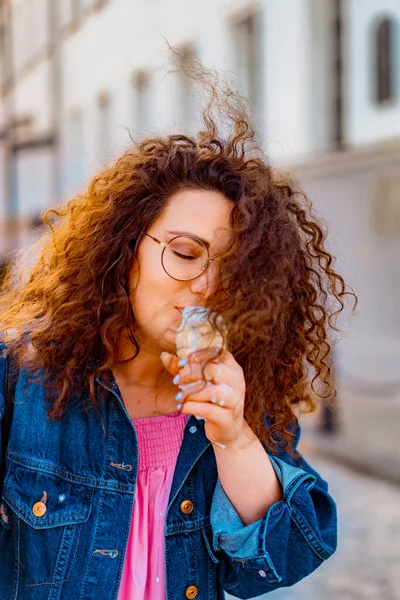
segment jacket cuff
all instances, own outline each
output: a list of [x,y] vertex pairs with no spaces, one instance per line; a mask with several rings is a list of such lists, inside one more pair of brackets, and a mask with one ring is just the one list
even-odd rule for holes
[[211,509],[211,524],[213,532],[213,543],[215,551],[223,550],[232,557],[239,555],[254,556],[257,552],[259,531],[262,519],[246,526],[243,523],[239,515],[230,501],[218,479],[215,489]]
[[213,544],[215,551],[223,550],[232,558],[246,560],[261,555],[268,556],[267,541],[270,532],[280,530],[286,519],[282,518],[284,513],[289,513],[314,551],[323,559],[327,559],[334,550],[326,547],[322,540],[310,498],[310,492],[316,483],[316,477],[300,468],[289,464],[276,457],[269,456],[276,475],[281,484],[283,491],[283,501],[278,501],[271,506],[263,518],[251,524],[245,526],[236,510],[230,501],[218,479],[214,493],[211,509],[211,525],[213,533]]

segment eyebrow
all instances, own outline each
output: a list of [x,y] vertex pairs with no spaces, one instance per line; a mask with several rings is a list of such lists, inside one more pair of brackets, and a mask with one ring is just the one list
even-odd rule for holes
[[165,232],[168,233],[178,235],[186,235],[194,237],[200,240],[207,248],[208,251],[210,248],[210,243],[197,235],[191,232],[185,231],[175,231],[169,230]]

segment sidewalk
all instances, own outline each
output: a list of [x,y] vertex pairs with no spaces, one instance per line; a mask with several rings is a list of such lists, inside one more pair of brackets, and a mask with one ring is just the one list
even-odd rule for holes
[[321,434],[317,426],[319,414],[305,415],[301,418],[302,434],[299,450],[305,455],[314,455],[325,457],[353,468],[360,472],[392,482],[400,485],[400,391],[390,397],[377,397],[342,389],[338,390],[339,429],[336,435]]

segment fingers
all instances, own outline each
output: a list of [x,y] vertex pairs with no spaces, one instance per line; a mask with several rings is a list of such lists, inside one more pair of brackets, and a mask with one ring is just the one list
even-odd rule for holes
[[201,381],[201,380],[217,384],[222,383],[230,384],[237,379],[234,372],[232,370],[221,364],[209,363],[206,365],[196,364],[188,364],[180,370],[179,374],[174,379],[174,383],[180,387],[189,383],[196,381]]
[[207,421],[213,421],[220,423],[224,423],[228,416],[228,412],[223,408],[213,405],[209,403],[200,403],[193,401],[187,401],[183,406],[181,412],[185,414],[191,414],[196,415],[197,418],[201,418]]
[[229,386],[224,384],[216,385],[202,381],[195,381],[182,387],[180,392],[175,396],[178,406],[188,401],[202,403],[206,402],[218,405],[222,407],[231,408],[233,407],[232,398],[234,390]]
[[171,374],[175,376],[179,373],[180,367],[178,366],[179,358],[176,356],[167,352],[163,352],[160,356],[160,358],[166,370],[168,370]]
[[231,368],[237,363],[231,353],[226,350],[216,347],[204,349],[202,350],[198,350],[189,355],[186,359],[181,359],[180,366],[190,363],[205,363],[209,361],[213,361],[222,363]]

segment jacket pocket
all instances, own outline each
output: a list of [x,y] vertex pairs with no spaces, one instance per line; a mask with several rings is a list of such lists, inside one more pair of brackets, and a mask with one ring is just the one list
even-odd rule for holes
[[92,488],[66,480],[56,475],[11,463],[5,482],[3,499],[11,510],[11,527],[13,531],[14,549],[17,560],[16,571],[20,585],[29,587],[58,584],[69,579],[80,544],[82,529],[90,514],[91,506]]

